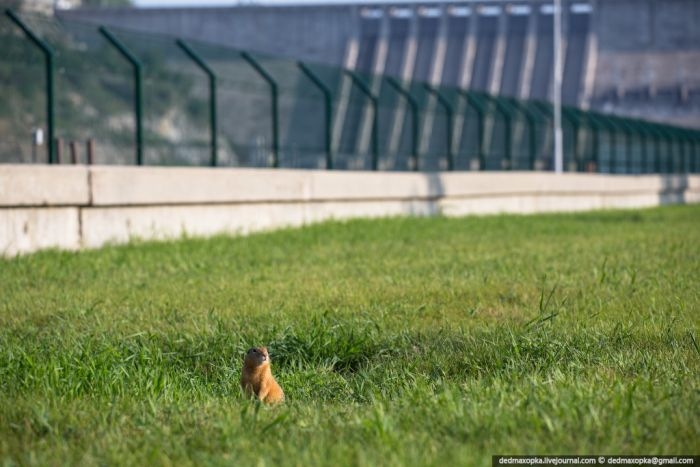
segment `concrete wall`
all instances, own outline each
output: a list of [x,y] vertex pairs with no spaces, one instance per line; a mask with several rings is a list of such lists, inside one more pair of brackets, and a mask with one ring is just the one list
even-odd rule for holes
[[[548,80],[553,71],[551,27],[552,15],[540,13],[541,7],[551,4],[549,0],[463,0],[455,3],[413,2],[350,4],[277,6],[247,5],[228,7],[162,8],[85,8],[58,10],[57,16],[65,20],[104,25],[149,33],[167,34],[275,56],[345,67],[368,73],[380,73],[422,81],[453,86],[466,83],[469,88],[517,96],[516,88],[522,74],[523,63],[521,55],[511,47],[510,54],[505,55],[506,42],[521,41],[529,34],[542,59],[537,62],[537,74]],[[580,96],[578,68],[584,68],[585,50],[574,49],[576,56],[567,58],[567,67],[571,69],[564,83],[566,103],[578,105]],[[538,83],[536,79],[527,97],[547,98],[551,95],[549,82]],[[475,41],[476,51],[474,60],[466,61],[465,41]],[[537,28],[529,31],[531,14],[542,18]],[[584,0],[564,0],[568,10],[574,5],[589,4]],[[585,21],[585,27],[574,28],[585,39],[589,31],[589,21]],[[511,6],[527,7],[527,13],[510,14]],[[411,73],[403,73],[397,65],[411,63]],[[355,45],[357,57],[350,63],[346,62]],[[577,20],[566,13],[565,24]],[[408,41],[415,41],[417,47],[403,47]],[[591,15],[587,12],[571,16],[587,18]],[[509,88],[501,89],[501,82],[509,82]],[[467,32],[473,25],[472,37],[466,37]]]
[[243,5],[232,7],[159,8],[84,8],[58,11],[57,16],[71,20],[123,28],[148,33],[166,34],[278,56],[324,63],[340,66],[347,47],[347,42],[359,27],[358,7],[351,5],[280,6],[271,7]]
[[614,113],[700,128],[700,22],[700,3],[696,0],[597,0],[596,18],[594,30],[598,40],[598,48],[594,90],[590,100],[592,107]]
[[98,247],[107,243],[123,243],[135,238],[146,239],[176,238],[182,235],[205,236],[221,233],[241,234],[286,226],[299,226],[328,219],[409,215],[437,215],[459,216],[473,214],[526,213],[654,206],[662,204],[700,202],[700,176],[617,176],[586,174],[519,173],[389,173],[246,169],[168,168],[149,168],[104,166],[80,167],[2,165],[0,169],[0,255],[11,256],[47,248],[75,249]]

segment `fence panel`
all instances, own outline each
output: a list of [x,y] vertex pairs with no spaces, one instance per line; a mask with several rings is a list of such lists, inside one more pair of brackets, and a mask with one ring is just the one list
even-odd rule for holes
[[[0,101],[0,162],[48,163],[87,162],[89,142],[93,163],[199,166],[271,167],[361,170],[553,170],[552,104],[544,102],[519,100],[445,86],[432,87],[420,82],[401,82],[386,77],[267,56],[211,44],[119,29],[100,30],[94,25],[29,14],[14,18],[11,12],[0,18],[0,83],[3,97]],[[699,131],[568,108],[563,108],[564,170],[627,174],[696,172],[700,170]],[[48,103],[52,84],[54,106]],[[57,157],[50,160],[50,147]],[[51,81],[47,70],[55,71]]]

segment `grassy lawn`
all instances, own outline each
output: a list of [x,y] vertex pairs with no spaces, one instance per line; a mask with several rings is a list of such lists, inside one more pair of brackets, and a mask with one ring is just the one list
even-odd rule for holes
[[[77,253],[48,252],[0,261],[0,463],[7,465],[202,464],[229,465],[490,465],[491,454],[687,454],[700,452],[700,205],[647,210],[522,217],[395,219],[332,223],[241,238],[185,239],[176,242],[136,244]],[[252,345],[267,345],[272,353],[273,372],[287,393],[286,405],[263,408],[241,397],[238,382],[243,354]]]

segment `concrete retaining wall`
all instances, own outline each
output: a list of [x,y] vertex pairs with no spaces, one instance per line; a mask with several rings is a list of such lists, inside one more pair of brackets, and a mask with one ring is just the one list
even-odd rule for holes
[[662,204],[700,202],[700,176],[615,176],[591,174],[562,174],[523,172],[501,173],[390,173],[208,168],[67,167],[0,165],[0,255],[11,256],[47,248],[75,249],[127,242],[131,239],[167,239],[183,235],[204,236],[220,233],[241,234],[286,226],[297,226],[329,219],[407,215],[445,215],[458,216],[474,214],[525,213],[656,206]]

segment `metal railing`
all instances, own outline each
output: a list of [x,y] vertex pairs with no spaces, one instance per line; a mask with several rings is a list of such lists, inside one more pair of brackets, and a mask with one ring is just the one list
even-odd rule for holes
[[[89,142],[91,161],[105,164],[243,166],[380,170],[550,170],[552,166],[552,106],[549,102],[521,100],[461,89],[410,82],[326,66],[274,58],[205,43],[27,15],[7,10],[0,22],[0,65],[2,96],[0,103],[0,162],[43,162],[51,164],[78,161],[77,150]],[[565,170],[610,173],[697,173],[700,169],[700,134],[698,130],[564,107]],[[61,160],[61,146],[68,142],[72,158]],[[37,156],[37,149],[45,149],[46,156]],[[35,137],[45,131],[47,139]]]

